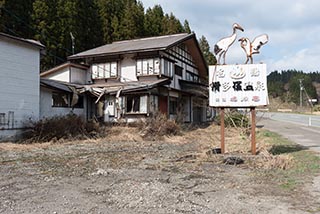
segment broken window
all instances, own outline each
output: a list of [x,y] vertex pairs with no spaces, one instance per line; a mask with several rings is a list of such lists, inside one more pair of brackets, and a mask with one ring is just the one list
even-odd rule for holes
[[147,96],[127,96],[126,99],[126,112],[129,113],[147,113]]
[[77,108],[84,108],[84,97],[82,95],[78,95],[78,102],[72,107]]
[[177,98],[170,97],[169,104],[169,113],[172,114],[177,114],[178,101]]
[[152,95],[150,95],[150,112],[154,112],[158,111],[158,96]]
[[55,107],[67,107],[71,106],[69,105],[70,101],[70,97],[69,94],[60,92],[52,92],[52,106]]

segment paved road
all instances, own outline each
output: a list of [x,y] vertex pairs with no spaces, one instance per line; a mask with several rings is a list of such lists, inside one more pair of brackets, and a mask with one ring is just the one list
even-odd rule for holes
[[262,113],[264,112],[258,112],[257,115],[259,117],[263,116],[265,118],[273,119],[273,120],[290,122],[306,126],[309,126],[320,127],[320,116],[316,115],[312,115],[298,114],[290,113],[272,112],[268,112]]
[[271,131],[275,132],[287,138],[292,141],[308,148],[315,151],[320,152],[320,127],[313,127],[305,125],[300,125],[305,121],[301,120],[296,122],[289,122],[288,123],[289,119],[286,121],[281,120],[276,117],[270,117],[273,119],[271,119],[267,117],[260,117],[258,113],[257,122],[257,126],[262,126],[267,129]]

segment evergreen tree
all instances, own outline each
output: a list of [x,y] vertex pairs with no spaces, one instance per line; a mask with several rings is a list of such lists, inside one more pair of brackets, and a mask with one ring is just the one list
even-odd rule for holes
[[180,21],[171,13],[170,15],[166,14],[163,19],[163,23],[162,27],[163,31],[162,30],[162,35],[167,35],[179,33],[185,32],[184,31],[183,27]]
[[150,8],[147,9],[145,16],[144,26],[145,36],[156,36],[161,35],[163,31],[162,26],[164,15],[162,8],[160,5],[155,5],[152,9]]
[[65,58],[60,57],[59,54],[67,55],[65,54],[71,54],[71,50],[64,48],[62,44],[58,42],[61,35],[61,26],[59,26],[59,21],[61,17],[58,17],[57,9],[58,7],[58,0],[52,0],[48,1],[44,0],[36,0],[33,4],[33,12],[32,17],[33,23],[33,27],[35,30],[35,34],[34,38],[39,41],[46,46],[46,56],[42,60],[41,67],[41,71],[52,67],[65,61]]
[[121,20],[122,38],[120,39],[130,39],[139,38],[143,36],[144,30],[144,9],[141,2],[131,1],[133,0],[127,0],[127,2],[124,9],[124,15],[122,21]]
[[58,6],[58,17],[60,17],[59,21],[60,31],[60,43],[68,49],[72,50],[72,41],[71,37],[74,36],[75,46],[75,53],[89,49],[100,45],[103,43],[102,38],[101,23],[98,14],[98,8],[94,0],[88,0],[84,1],[78,0],[60,0]]
[[[120,25],[123,17],[124,16],[125,0],[97,0],[97,2],[99,9],[99,14],[102,25],[101,30],[103,33],[103,43],[110,43],[112,42],[116,39],[114,38],[121,39],[122,35],[122,29]],[[116,20],[115,24],[112,20]]]
[[186,19],[184,22],[184,32],[191,34],[189,33],[191,33],[191,29],[189,25],[189,23]]
[[210,47],[208,42],[206,38],[204,37],[206,36],[202,36],[199,40],[199,45],[201,50],[208,65],[215,65],[217,62],[215,57],[211,51],[210,52]]
[[131,39],[152,36],[156,36],[186,32],[190,33],[191,29],[187,20],[184,21],[184,26],[172,13],[165,15],[160,5],[156,5],[151,9],[150,7],[144,14],[144,8],[141,2],[136,0],[26,0],[22,1],[18,0],[0,0],[0,31],[20,37],[38,40],[46,46],[46,55],[42,58],[41,65],[41,71],[65,62],[67,57],[73,53],[72,48],[72,41],[71,32],[75,43],[74,50],[75,53],[118,40]]
[[34,1],[35,0],[23,0],[25,1],[17,0],[0,0],[0,31],[9,34],[26,38],[32,38],[34,33],[32,28],[31,25],[32,23],[31,16],[33,8],[32,5]]

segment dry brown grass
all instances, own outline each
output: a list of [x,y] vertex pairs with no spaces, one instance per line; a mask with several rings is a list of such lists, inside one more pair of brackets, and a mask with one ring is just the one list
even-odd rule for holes
[[111,142],[139,142],[143,141],[142,135],[140,130],[136,127],[118,126],[114,126],[116,127],[111,127],[108,132],[108,134],[104,139]]
[[160,112],[156,112],[150,117],[146,119],[146,121],[141,123],[139,129],[140,127],[142,135],[145,140],[153,140],[151,141],[161,140],[166,136],[172,136],[179,135],[181,132],[181,126],[176,121],[172,120],[168,120],[166,115]]
[[[243,132],[243,129],[235,128],[226,128],[225,133],[225,143],[226,155],[216,155],[209,152],[215,148],[220,148],[220,126],[213,124],[204,127],[198,126],[199,127],[191,126],[180,131],[180,135],[165,135],[158,144],[165,143],[180,145],[188,144],[193,145],[194,151],[190,156],[194,157],[191,160],[199,163],[204,162],[222,163],[223,158],[229,155],[235,155],[243,158],[248,165],[254,168],[269,169],[287,169],[291,167],[293,160],[292,155],[286,154],[274,155],[268,152],[271,148],[271,145],[265,142],[267,138],[259,137],[257,140],[257,156],[251,156],[251,150],[250,137]],[[135,127],[123,125],[124,126],[117,126],[107,127],[107,132],[106,136],[102,138],[81,140],[66,140],[62,139],[59,141],[43,143],[24,144],[6,143],[0,143],[0,151],[18,150],[19,151],[39,149],[44,149],[49,147],[70,145],[71,144],[99,144],[105,142],[115,143],[120,142],[141,142],[143,143],[138,145],[144,145],[145,140],[144,131],[140,126]],[[185,161],[189,161],[188,159],[182,160]]]
[[36,122],[29,125],[32,129],[28,132],[25,133],[21,142],[22,143],[30,143],[53,142],[59,142],[57,143],[63,142],[66,140],[71,140],[84,139],[104,136],[106,130],[102,128],[99,124],[94,121],[86,121],[81,117],[77,115],[73,114],[69,114],[64,116],[57,116],[50,118],[46,118],[42,120]]
[[254,160],[252,163],[252,165],[256,168],[260,168],[269,170],[270,169],[279,169],[286,170],[292,167],[293,165],[293,157],[289,154],[285,154],[273,155],[267,151],[262,151]]

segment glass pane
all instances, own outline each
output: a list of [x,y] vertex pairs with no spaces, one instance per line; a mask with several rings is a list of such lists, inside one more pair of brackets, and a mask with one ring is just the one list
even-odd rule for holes
[[98,75],[98,70],[96,69],[98,69],[97,65],[93,64],[95,65],[92,65],[91,71],[92,69],[92,79],[96,79]]
[[155,74],[159,74],[160,72],[160,62],[159,58],[156,58],[154,62],[155,68],[154,67],[154,72]]
[[110,67],[110,63],[106,63],[104,66],[104,68],[105,78],[109,78],[110,76],[110,72],[111,68]]
[[96,65],[98,66],[98,77],[96,78],[104,78],[104,66],[105,65],[101,64]]
[[153,74],[154,72],[154,68],[153,61],[155,60],[151,59],[148,59],[148,74]]
[[111,65],[111,77],[116,77],[117,75],[117,62],[112,62]]
[[147,75],[148,73],[148,61],[147,60],[143,60],[143,66],[142,71],[143,75]]
[[147,113],[147,96],[141,96],[140,99],[140,113]]
[[142,60],[137,60],[137,75],[142,75]]

